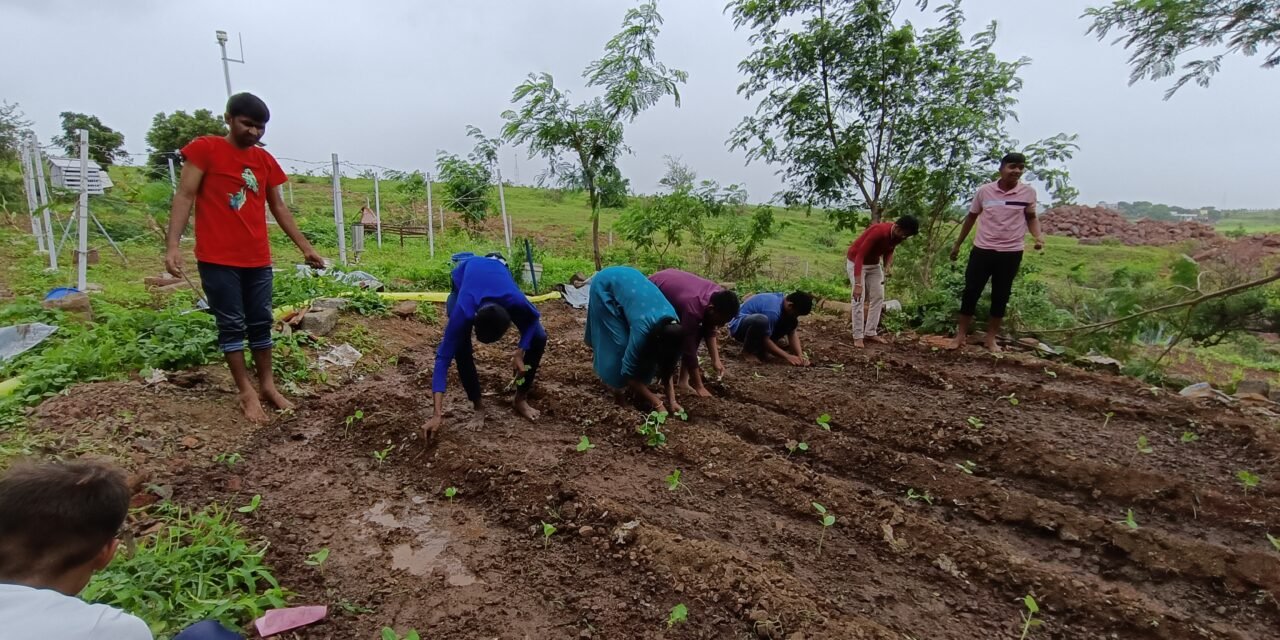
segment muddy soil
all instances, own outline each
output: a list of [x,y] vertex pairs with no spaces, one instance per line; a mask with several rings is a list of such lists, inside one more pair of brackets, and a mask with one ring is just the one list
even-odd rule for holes
[[[945,353],[915,342],[855,351],[839,319],[806,319],[801,331],[815,366],[804,369],[729,361],[729,373],[710,398],[682,397],[690,420],[667,423],[668,445],[651,450],[635,432],[643,411],[616,405],[590,369],[590,353],[581,341],[584,313],[546,304],[549,345],[533,403],[543,414],[535,425],[510,414],[508,342],[478,349],[486,407],[473,412],[452,374],[446,428],[429,447],[416,429],[428,417],[429,379],[439,327],[388,318],[369,323],[382,351],[363,371],[300,401],[298,412],[257,429],[238,418],[226,375],[213,368],[191,388],[133,383],[83,385],[41,407],[36,426],[58,431],[68,449],[107,438],[119,455],[183,505],[242,504],[260,493],[260,509],[235,516],[270,543],[268,558],[299,604],[330,604],[330,620],[297,633],[297,638],[374,638],[384,625],[437,638],[850,638],[955,640],[1019,638],[1023,595],[1035,594],[1044,622],[1029,637],[1058,639],[1275,638],[1280,625],[1280,554],[1265,537],[1280,534],[1280,436],[1275,419],[1251,410],[1156,393],[1133,381],[1020,356]],[[689,621],[667,628],[668,612],[682,602]],[[838,520],[824,531],[813,502],[824,505]],[[1246,492],[1235,475],[1245,469],[1263,480]],[[319,568],[303,561],[321,547],[332,552]],[[237,451],[244,460],[229,467],[212,456]],[[678,468],[683,485],[671,491],[663,479]],[[595,448],[575,450],[584,434]],[[829,413],[829,432],[814,420]],[[788,441],[809,445],[789,453]]]

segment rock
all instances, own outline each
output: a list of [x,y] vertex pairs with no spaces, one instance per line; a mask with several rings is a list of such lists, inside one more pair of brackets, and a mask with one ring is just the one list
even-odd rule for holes
[[162,287],[184,282],[181,278],[168,275],[159,276],[147,277],[143,279],[143,283],[149,287]]
[[180,444],[185,448],[190,449],[197,447],[200,443],[200,440],[194,436],[186,436],[180,440]]
[[1271,386],[1268,382],[1260,380],[1245,380],[1238,383],[1235,395],[1241,397],[1248,395],[1267,397],[1271,394]]
[[1122,363],[1116,359],[1105,356],[1097,355],[1089,355],[1078,358],[1078,362],[1088,366],[1089,368],[1106,370],[1115,373],[1119,373],[1122,368]]
[[327,308],[325,309],[313,310],[307,313],[302,319],[299,329],[314,336],[325,336],[331,333],[335,329],[338,319],[339,313],[337,309]]
[[584,538],[592,538],[595,534],[595,530],[590,526],[584,526],[579,529],[579,535]]
[[342,310],[347,306],[348,302],[345,298],[318,298],[313,300],[310,307],[312,311],[316,311],[329,309],[336,310]]
[[410,300],[404,300],[395,303],[391,308],[391,313],[402,318],[409,318],[416,315],[418,308],[418,302]]
[[87,293],[78,292],[70,294],[60,298],[43,301],[42,306],[47,309],[58,309],[70,314],[78,317],[86,322],[90,322],[94,319],[89,297]]

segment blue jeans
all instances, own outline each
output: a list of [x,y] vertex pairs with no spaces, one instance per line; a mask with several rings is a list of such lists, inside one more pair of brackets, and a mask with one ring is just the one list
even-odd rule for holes
[[271,303],[273,275],[271,266],[253,268],[235,267],[199,262],[198,269],[205,295],[216,322],[219,335],[218,341],[220,350],[224,353],[243,351],[246,338],[253,351],[269,349],[273,346],[271,331],[273,320]]

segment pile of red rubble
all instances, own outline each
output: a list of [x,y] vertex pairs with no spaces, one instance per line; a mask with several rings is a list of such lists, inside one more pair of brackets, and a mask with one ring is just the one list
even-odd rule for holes
[[1096,244],[1107,238],[1113,238],[1126,245],[1167,245],[1190,241],[1212,241],[1221,238],[1212,225],[1194,221],[1168,222],[1144,219],[1133,222],[1112,209],[1075,205],[1067,205],[1051,209],[1040,216],[1042,230],[1046,233],[1077,238],[1084,244]]

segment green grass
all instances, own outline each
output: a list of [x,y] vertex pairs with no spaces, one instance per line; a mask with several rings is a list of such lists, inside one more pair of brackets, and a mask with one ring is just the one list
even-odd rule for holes
[[111,564],[95,575],[81,595],[85,600],[115,606],[142,618],[159,640],[170,638],[184,627],[204,619],[215,619],[232,628],[242,628],[268,609],[286,606],[287,593],[279,584],[263,560],[266,544],[246,540],[243,528],[231,519],[228,510],[215,506],[198,511],[185,511],[171,504],[161,504],[153,512],[163,526],[156,534],[139,540],[136,553],[130,556],[123,546]]

